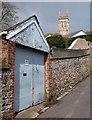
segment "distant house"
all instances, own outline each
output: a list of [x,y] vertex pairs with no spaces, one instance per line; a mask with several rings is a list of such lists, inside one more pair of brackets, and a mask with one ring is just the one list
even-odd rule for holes
[[89,42],[84,39],[80,38],[77,38],[77,39],[73,41],[71,45],[70,45],[68,49],[89,49]]
[[[48,82],[47,83],[48,77],[47,73],[48,75],[47,69],[48,71],[48,65],[49,53],[50,49],[48,44],[47,41],[46,41],[41,28],[38,21],[37,17],[34,15],[21,22],[4,32],[0,33],[1,36],[3,36],[3,43],[4,52],[7,54],[3,57],[7,57],[7,61],[9,61],[8,66],[12,66],[12,71],[10,71],[12,76],[9,83],[13,87],[8,87],[6,84],[7,89],[11,94],[11,96],[8,96],[7,100],[12,100],[8,103],[12,105],[9,107],[8,105],[8,110],[3,111],[4,116],[9,116],[11,119],[12,114],[13,114],[20,111],[25,109],[31,106],[36,105],[40,103],[44,102],[47,91],[46,87]],[[3,107],[7,109],[7,105]],[[10,115],[11,113],[11,116],[8,115]],[[6,46],[6,50],[5,48]]]
[[82,30],[75,32],[65,35],[64,37],[68,37],[71,38],[80,36],[85,35],[87,35],[86,32],[85,32]]

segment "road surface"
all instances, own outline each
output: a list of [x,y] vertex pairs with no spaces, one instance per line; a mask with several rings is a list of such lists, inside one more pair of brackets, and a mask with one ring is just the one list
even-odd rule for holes
[[90,76],[88,77],[77,85],[74,89],[73,91],[72,91],[66,96],[62,99],[57,102],[56,104],[51,107],[45,112],[40,115],[39,118],[90,118],[90,79],[91,77]]

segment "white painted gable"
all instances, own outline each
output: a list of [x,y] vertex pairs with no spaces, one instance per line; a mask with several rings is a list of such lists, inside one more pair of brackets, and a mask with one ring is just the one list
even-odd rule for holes
[[86,35],[86,33],[82,31],[79,32],[72,36],[73,37],[81,36],[82,35]]
[[18,26],[16,26],[18,27],[8,33],[6,37],[6,38],[16,42],[22,45],[37,49],[45,52],[49,52],[50,49],[48,44],[44,36],[38,23],[36,19],[35,18],[31,18],[31,19]]

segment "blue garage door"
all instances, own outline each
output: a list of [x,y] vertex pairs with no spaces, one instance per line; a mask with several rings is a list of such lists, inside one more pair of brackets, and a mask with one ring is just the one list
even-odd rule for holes
[[33,70],[34,69],[33,77],[34,83],[34,87],[33,85],[34,89],[34,105],[38,104],[44,101],[44,56],[40,54],[35,54],[36,58],[34,60],[34,66]]
[[19,96],[20,96],[19,101],[20,105],[19,103],[19,110],[25,109],[26,108],[30,106],[32,106],[32,65],[25,65],[21,64],[20,67],[20,92]]
[[[17,79],[14,80],[16,80],[15,83],[14,104],[14,111],[17,112],[25,109],[33,105],[36,105],[43,102],[44,100],[44,92],[45,94],[44,85],[44,56],[43,54],[39,54],[35,53],[31,56],[33,56],[33,58],[31,62],[31,65],[30,63],[26,64],[20,64],[19,75],[19,83]],[[17,72],[18,74],[18,71]]]

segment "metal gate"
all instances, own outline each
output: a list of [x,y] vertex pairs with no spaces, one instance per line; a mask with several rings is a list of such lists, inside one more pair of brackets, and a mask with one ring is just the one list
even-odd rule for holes
[[17,72],[19,75],[19,82],[16,78],[15,81],[16,79],[15,83],[14,104],[14,111],[17,112],[27,108],[33,105],[35,105],[43,102],[44,100],[44,92],[45,94],[44,89],[44,56],[39,54],[35,54],[34,52],[33,62],[31,64],[27,63],[29,64],[20,64],[19,74],[17,70]]

